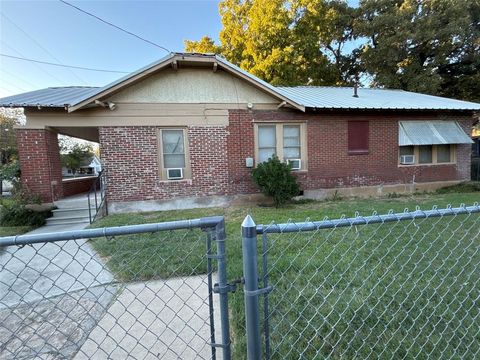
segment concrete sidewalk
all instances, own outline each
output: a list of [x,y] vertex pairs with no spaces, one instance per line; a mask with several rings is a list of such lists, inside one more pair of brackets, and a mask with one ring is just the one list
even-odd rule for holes
[[[185,358],[211,359],[209,315],[207,279],[205,275],[130,283],[118,283],[85,239],[33,245],[21,248],[13,246],[7,248],[0,256],[0,359],[26,359],[37,358],[60,359],[110,359],[131,358],[135,359],[156,358],[174,359]],[[55,232],[80,229],[89,224],[42,227],[28,234]],[[218,296],[214,295],[214,300],[217,343],[220,339],[220,329]],[[221,348],[217,348],[217,358],[221,360]]]
[[[107,309],[117,293],[117,286],[112,284],[115,279],[85,240],[37,244],[21,248],[14,246],[7,247],[0,256],[0,359],[15,359],[44,357],[53,358],[71,358],[85,340],[92,329]],[[89,224],[70,225],[41,227],[28,234],[35,234],[83,229]]]

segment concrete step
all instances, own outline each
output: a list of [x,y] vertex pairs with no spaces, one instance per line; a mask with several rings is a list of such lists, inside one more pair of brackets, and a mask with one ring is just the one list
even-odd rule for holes
[[62,225],[71,224],[89,223],[89,218],[84,216],[72,216],[70,217],[53,217],[46,219],[46,226]]
[[[54,218],[58,218],[59,219],[63,218],[76,217],[89,217],[89,211],[88,207],[85,207],[81,208],[74,208],[60,209],[56,209],[52,211],[53,215]],[[91,211],[92,217],[95,213],[95,208],[91,208]]]

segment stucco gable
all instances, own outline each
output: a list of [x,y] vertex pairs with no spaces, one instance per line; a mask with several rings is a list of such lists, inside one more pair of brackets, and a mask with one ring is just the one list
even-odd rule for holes
[[107,101],[130,103],[231,103],[278,104],[279,100],[243,80],[232,75],[220,69],[215,72],[211,69],[201,68],[184,68],[182,69],[166,69],[154,74],[143,80],[122,90],[110,97]]

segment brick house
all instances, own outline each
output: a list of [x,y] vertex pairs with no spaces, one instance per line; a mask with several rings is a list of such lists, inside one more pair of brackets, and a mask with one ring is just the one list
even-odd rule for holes
[[23,183],[30,191],[40,194],[46,202],[64,197],[57,137],[59,133],[98,142],[107,176],[110,211],[149,210],[169,208],[223,205],[239,199],[252,199],[258,191],[251,180],[252,167],[274,154],[291,163],[305,196],[319,199],[335,189],[346,194],[379,194],[391,191],[401,192],[416,189],[429,189],[470,179],[471,133],[474,112],[480,110],[479,104],[395,90],[359,89],[356,97],[352,88],[319,87],[275,87],[240,69],[219,56],[208,54],[172,53],[166,57],[103,88],[78,87],[50,88],[0,99],[0,106],[24,107],[27,125],[16,130]]

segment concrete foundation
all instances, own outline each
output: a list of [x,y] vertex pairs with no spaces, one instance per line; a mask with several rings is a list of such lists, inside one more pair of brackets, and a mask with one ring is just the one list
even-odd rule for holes
[[[198,208],[219,207],[238,206],[252,204],[271,204],[272,200],[259,193],[243,195],[227,196],[190,197],[183,197],[172,200],[156,200],[121,202],[108,202],[109,213],[119,213],[158,211],[180,210]],[[371,197],[379,197],[394,193],[401,194],[408,194],[420,191],[433,191],[439,188],[454,185],[460,183],[460,181],[444,181],[437,182],[368,186],[369,187],[358,187],[323,189],[305,190],[302,198],[317,200],[324,200],[335,196],[368,198]]]

